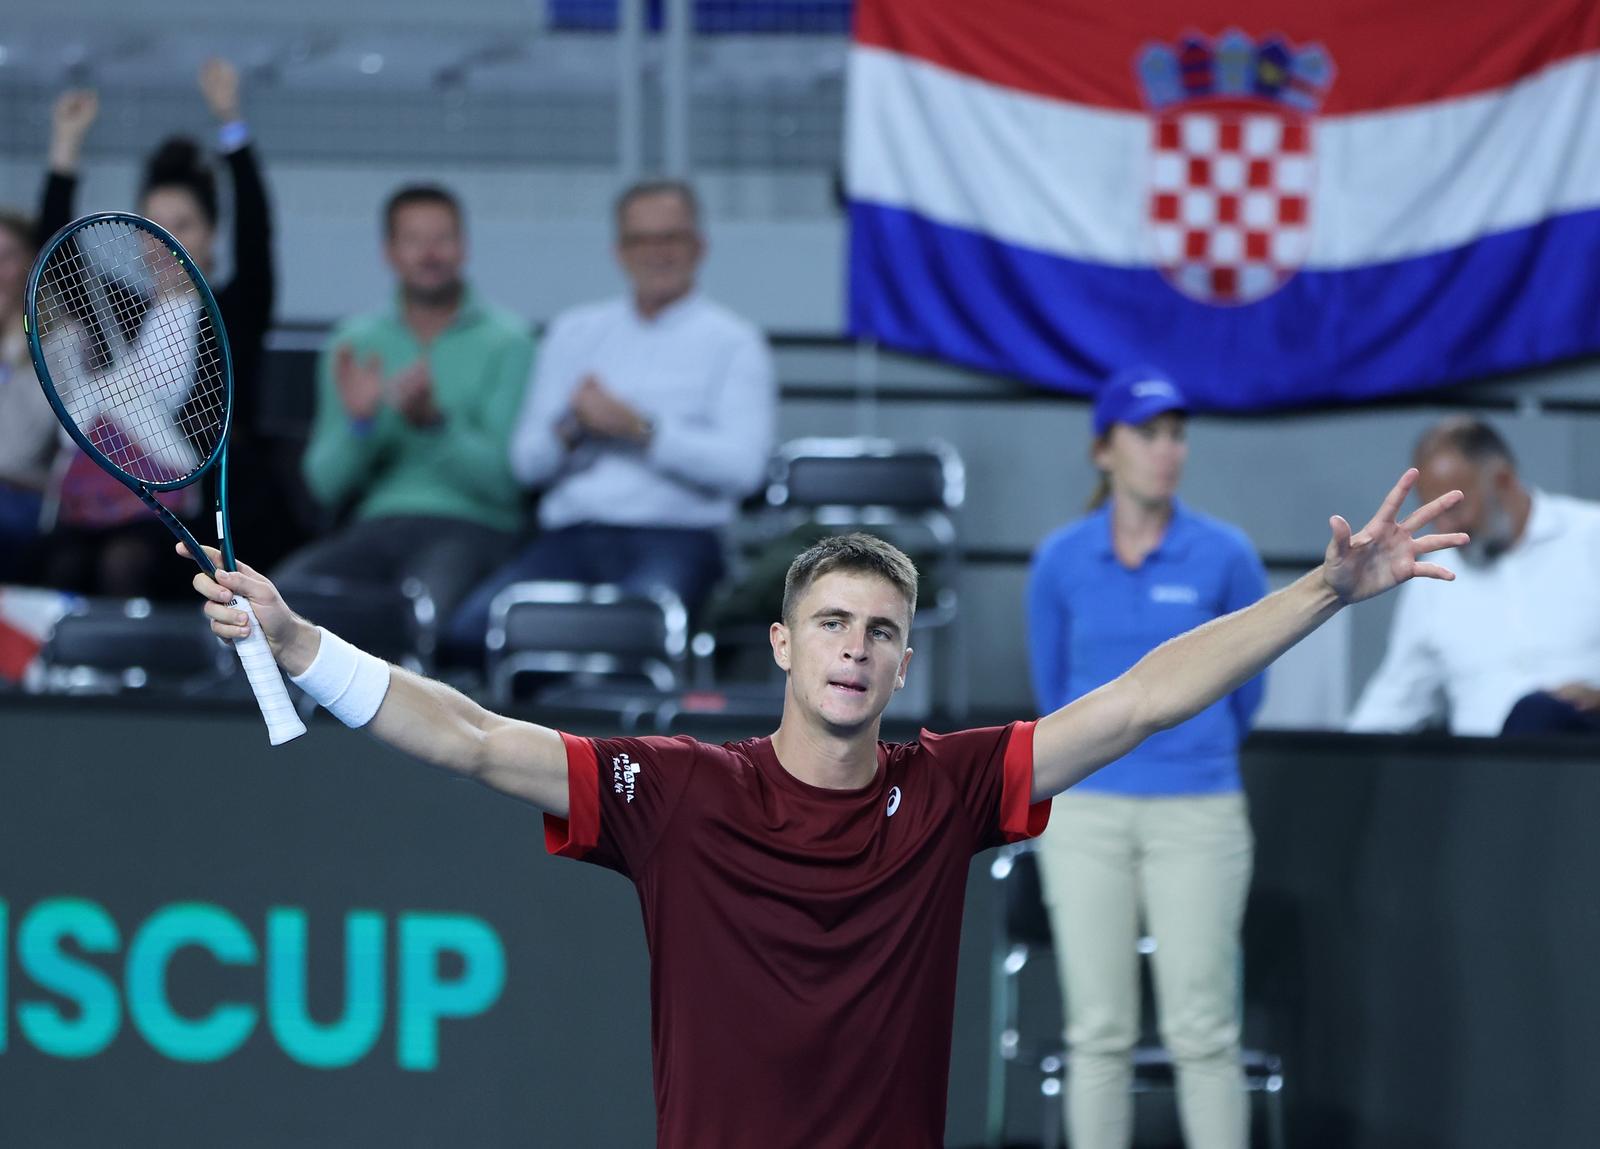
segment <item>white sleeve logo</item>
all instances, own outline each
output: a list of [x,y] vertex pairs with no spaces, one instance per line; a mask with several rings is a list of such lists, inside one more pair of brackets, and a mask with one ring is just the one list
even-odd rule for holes
[[631,760],[625,752],[613,757],[613,788],[615,794],[625,794],[625,803],[631,803],[635,797],[635,779],[641,771],[641,765]]

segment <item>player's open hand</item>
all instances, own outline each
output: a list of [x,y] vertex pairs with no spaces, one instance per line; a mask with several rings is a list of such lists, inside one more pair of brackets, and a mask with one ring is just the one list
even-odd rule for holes
[[[247,616],[235,603],[235,596],[248,600],[275,659],[292,674],[303,672],[315,655],[317,631],[290,610],[271,581],[248,565],[240,563],[236,572],[222,569],[222,555],[216,547],[202,546],[216,568],[215,577],[202,570],[194,576],[192,584],[197,592],[207,600],[204,610],[214,634],[229,642],[245,637],[249,630]],[[176,545],[179,555],[193,558],[186,545],[180,542]]]
[[1461,490],[1449,491],[1400,520],[1398,514],[1419,473],[1414,467],[1405,472],[1366,526],[1354,534],[1347,520],[1335,514],[1330,520],[1333,536],[1325,555],[1322,574],[1328,586],[1346,603],[1358,602],[1382,593],[1410,579],[1420,577],[1451,581],[1455,573],[1434,563],[1418,561],[1419,556],[1464,545],[1470,538],[1464,533],[1415,535],[1442,512],[1459,503],[1463,496]]

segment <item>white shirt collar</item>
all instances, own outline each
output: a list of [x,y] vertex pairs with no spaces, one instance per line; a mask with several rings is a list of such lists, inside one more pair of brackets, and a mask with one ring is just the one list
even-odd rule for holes
[[637,325],[644,328],[658,328],[678,322],[697,305],[701,297],[698,287],[692,287],[689,292],[660,311],[653,317],[648,319],[641,314],[634,298],[630,295],[628,302],[628,311]]

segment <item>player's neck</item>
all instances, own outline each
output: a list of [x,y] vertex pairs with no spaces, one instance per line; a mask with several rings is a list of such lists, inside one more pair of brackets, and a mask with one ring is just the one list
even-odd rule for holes
[[820,788],[844,790],[861,788],[871,783],[878,768],[877,750],[879,723],[875,721],[862,731],[846,736],[837,735],[808,723],[796,720],[787,713],[771,740],[774,751],[782,768],[801,781]]

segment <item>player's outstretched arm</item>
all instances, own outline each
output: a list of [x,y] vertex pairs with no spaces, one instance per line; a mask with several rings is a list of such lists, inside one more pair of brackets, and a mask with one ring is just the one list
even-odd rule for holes
[[[565,818],[569,807],[565,748],[559,735],[548,728],[496,715],[446,685],[391,665],[386,692],[368,727],[377,738],[423,761],[454,771]],[[216,580],[203,571],[197,573],[192,585],[207,601],[205,611],[215,635],[230,641],[245,635],[244,614],[229,604],[235,594],[248,599],[277,662],[291,676],[303,675],[320,653],[322,634],[316,626],[291,612],[271,581],[243,563],[235,573],[220,570],[220,554],[212,547],[204,548],[219,567]],[[179,553],[189,554],[181,543]]]
[[1345,605],[1371,598],[1415,577],[1451,580],[1454,573],[1418,557],[1468,542],[1466,534],[1415,535],[1422,527],[1461,499],[1461,491],[1448,492],[1401,520],[1397,516],[1418,474],[1414,468],[1403,475],[1368,524],[1357,534],[1341,516],[1330,518],[1332,536],[1322,565],[1292,584],[1239,611],[1206,624],[1157,647],[1122,676],[1040,720],[1034,734],[1034,801],[1063,791],[1099,767],[1121,757],[1152,734],[1178,725],[1238,688]]

